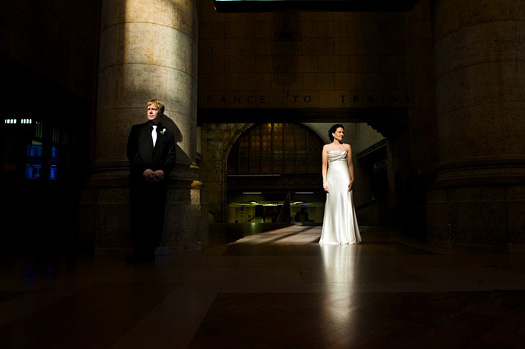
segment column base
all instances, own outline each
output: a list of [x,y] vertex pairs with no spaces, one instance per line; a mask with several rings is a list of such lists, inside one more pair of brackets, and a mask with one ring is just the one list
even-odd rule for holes
[[[79,238],[86,244],[91,244],[95,255],[129,255],[133,252],[132,245],[129,205],[129,190],[127,177],[119,179],[113,178],[111,182],[111,187],[104,186],[101,181],[93,180],[83,191],[81,197],[79,221]],[[201,182],[186,179],[178,180],[174,179],[170,184],[167,196],[164,230],[161,245],[156,249],[156,254],[162,255],[193,251],[199,251],[209,246],[206,195]]]
[[525,253],[525,186],[520,184],[510,185],[478,185],[435,188],[428,191],[427,200],[427,242],[445,248],[478,251],[517,253]]

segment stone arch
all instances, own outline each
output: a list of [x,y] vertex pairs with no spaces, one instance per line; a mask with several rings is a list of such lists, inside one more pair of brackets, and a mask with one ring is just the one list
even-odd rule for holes
[[[248,130],[256,124],[252,123],[248,123],[243,126],[243,127],[239,128],[231,138],[227,146],[226,146],[224,150],[222,159],[223,163],[227,164],[229,154],[234,145],[235,145],[241,136]],[[228,175],[227,174],[227,166],[225,166],[224,176]]]

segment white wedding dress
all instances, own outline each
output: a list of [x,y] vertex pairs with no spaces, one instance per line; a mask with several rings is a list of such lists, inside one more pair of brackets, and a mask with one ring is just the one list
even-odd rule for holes
[[348,191],[348,186],[350,179],[348,168],[346,151],[328,151],[328,158],[327,182],[329,190],[327,194],[325,206],[321,238],[319,243],[324,244],[357,244],[361,242],[361,238],[358,225],[353,202],[352,193]]

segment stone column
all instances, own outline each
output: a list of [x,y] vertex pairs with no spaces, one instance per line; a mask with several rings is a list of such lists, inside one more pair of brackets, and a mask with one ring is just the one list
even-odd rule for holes
[[494,1],[490,0],[432,0],[437,97],[440,161],[435,186],[429,193],[427,205],[428,213],[427,223],[430,241],[441,242],[446,246],[472,249],[477,248],[508,251],[523,250],[525,239],[525,47],[525,2],[509,0]]
[[[174,132],[177,144],[177,165],[170,178],[165,229],[162,246],[157,250],[158,255],[181,250],[199,250],[207,241],[207,222],[202,187],[198,177],[199,173],[196,164],[197,59],[197,14],[195,0],[152,1],[148,0],[109,0],[102,1],[95,146],[94,173],[83,196],[81,220],[81,232],[85,235],[95,232],[96,254],[115,253],[130,246],[129,235],[128,162],[126,156],[126,144],[131,125],[146,121],[146,103],[151,98],[159,98],[166,106],[163,124]],[[82,219],[86,220],[86,225],[82,226]]]

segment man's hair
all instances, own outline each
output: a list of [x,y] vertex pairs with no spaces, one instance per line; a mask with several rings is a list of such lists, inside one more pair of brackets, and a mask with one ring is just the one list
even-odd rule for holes
[[152,104],[156,106],[159,110],[160,114],[164,114],[165,105],[158,99],[151,99],[147,102],[147,106],[151,105]]
[[340,126],[344,131],[344,126],[341,124],[335,124],[329,129],[328,134],[330,141],[333,142],[334,138],[332,134],[336,132],[336,131]]

